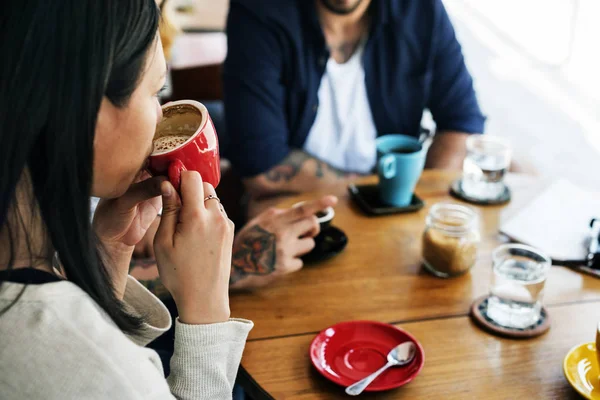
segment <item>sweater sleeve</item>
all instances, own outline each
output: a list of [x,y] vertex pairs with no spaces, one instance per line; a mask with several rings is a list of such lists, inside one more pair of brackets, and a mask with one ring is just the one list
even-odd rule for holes
[[134,335],[127,335],[133,342],[141,346],[145,346],[153,340],[167,331],[171,326],[171,317],[168,310],[163,303],[132,276],[128,276],[128,279],[123,300],[130,313],[143,317],[144,321],[141,331]]
[[231,399],[234,384],[247,336],[253,326],[252,322],[241,319],[231,319],[227,322],[204,325],[187,325],[176,320],[174,353],[171,359],[171,373],[167,379],[172,392],[179,399]]
[[[167,382],[164,377],[161,361],[156,352],[135,343],[144,340],[136,337],[133,341],[121,332],[93,300],[72,283],[66,281],[41,285],[30,285],[24,292],[21,284],[6,284],[0,294],[0,309],[8,304],[13,304],[0,320],[0,399],[16,398],[57,400],[62,399],[145,399],[230,399],[234,381],[247,335],[253,324],[249,321],[233,320],[223,323],[203,325],[186,325],[177,323],[175,353],[172,359],[173,370]],[[156,298],[134,280],[130,279],[125,299],[129,307],[149,319],[145,338],[150,338],[170,325],[169,317]]]
[[[232,319],[227,322],[203,325],[189,325],[181,323],[176,319],[174,352],[171,362],[171,373],[168,380],[172,393],[179,399],[230,399],[231,394],[247,336],[253,325],[250,321],[239,319]],[[144,317],[146,322],[139,335],[129,337],[135,342],[144,346],[171,327],[170,316],[165,306],[142,285],[130,276],[125,291],[124,301],[133,312]]]

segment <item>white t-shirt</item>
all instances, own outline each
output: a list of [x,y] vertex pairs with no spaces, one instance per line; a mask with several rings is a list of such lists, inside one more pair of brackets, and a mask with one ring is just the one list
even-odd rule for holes
[[320,159],[341,170],[360,173],[368,173],[372,171],[376,161],[376,150],[375,141],[377,134],[366,92],[365,76],[362,59],[364,48],[364,40],[345,64],[338,64],[332,57],[328,60],[325,72],[322,77],[318,93],[319,106],[315,120],[304,145],[304,150],[313,156]]

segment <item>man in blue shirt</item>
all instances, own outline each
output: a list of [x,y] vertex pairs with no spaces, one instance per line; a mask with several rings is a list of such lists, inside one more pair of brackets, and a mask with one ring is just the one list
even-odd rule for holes
[[429,151],[426,166],[430,168],[460,169],[465,153],[465,141],[470,134],[483,132],[485,119],[478,106],[471,77],[466,68],[460,46],[441,0],[231,0],[227,27],[228,54],[224,67],[225,112],[229,139],[232,145],[225,154],[244,178],[246,188],[254,200],[279,194],[321,190],[344,181],[356,173],[369,173],[375,165],[375,137],[392,132],[418,137],[423,110],[429,108],[437,126],[437,133]]

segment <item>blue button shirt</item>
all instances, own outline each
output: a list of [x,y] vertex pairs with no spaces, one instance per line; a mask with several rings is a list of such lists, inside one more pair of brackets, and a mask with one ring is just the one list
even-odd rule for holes
[[[264,173],[281,162],[292,149],[303,147],[318,110],[318,90],[329,54],[318,19],[314,0],[232,0],[227,23],[228,53],[224,66],[224,93],[225,115],[230,145],[223,155],[230,159],[241,175],[247,177]],[[439,131],[456,131],[482,134],[485,120],[478,105],[471,76],[467,70],[454,30],[441,0],[371,0],[371,26],[363,57],[367,94],[378,135],[397,132],[418,137],[423,109],[429,108]]]

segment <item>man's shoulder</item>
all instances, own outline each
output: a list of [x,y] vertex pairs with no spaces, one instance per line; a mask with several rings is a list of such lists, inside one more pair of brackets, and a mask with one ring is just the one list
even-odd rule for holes
[[231,7],[237,6],[241,7],[254,16],[262,20],[289,21],[300,14],[300,9],[304,0],[231,0]]

